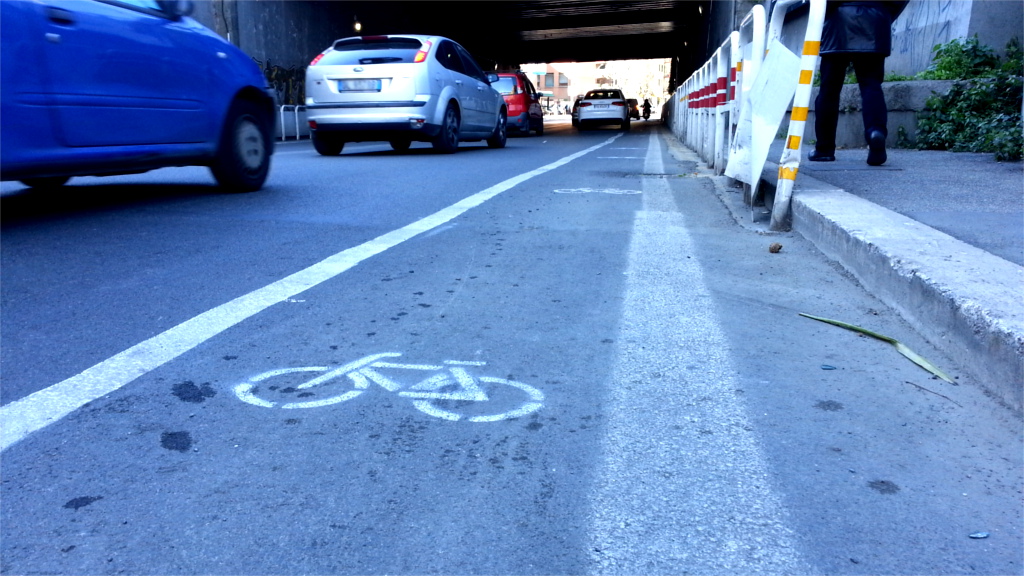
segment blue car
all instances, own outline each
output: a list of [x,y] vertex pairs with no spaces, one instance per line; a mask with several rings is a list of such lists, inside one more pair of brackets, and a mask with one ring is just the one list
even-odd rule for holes
[[174,166],[208,166],[221,188],[239,193],[261,189],[269,172],[274,133],[274,97],[262,72],[250,57],[191,18],[191,0],[0,0],[0,180],[17,180],[31,187],[59,187],[74,176],[127,174]]

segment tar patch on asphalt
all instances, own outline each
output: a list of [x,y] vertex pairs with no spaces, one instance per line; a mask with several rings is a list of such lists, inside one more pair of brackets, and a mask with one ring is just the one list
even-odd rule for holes
[[193,442],[189,433],[184,431],[177,432],[165,432],[161,434],[161,446],[165,449],[182,452],[187,452],[192,446]]
[[216,391],[207,383],[198,386],[191,381],[186,381],[174,385],[172,390],[174,395],[184,402],[195,403],[200,403],[216,395]]
[[73,499],[64,504],[62,508],[77,510],[80,508],[87,506],[103,498],[102,496],[81,496]]

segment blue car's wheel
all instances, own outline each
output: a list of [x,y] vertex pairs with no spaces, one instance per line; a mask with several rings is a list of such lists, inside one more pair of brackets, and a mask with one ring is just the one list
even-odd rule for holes
[[214,176],[223,189],[233,192],[247,192],[259,190],[263,185],[269,172],[270,162],[270,125],[266,112],[253,102],[240,100],[235,102],[231,108],[227,117],[216,159],[211,167]]
[[37,189],[53,189],[61,187],[69,181],[70,177],[42,177],[38,178],[32,178],[21,180],[22,183],[29,187]]

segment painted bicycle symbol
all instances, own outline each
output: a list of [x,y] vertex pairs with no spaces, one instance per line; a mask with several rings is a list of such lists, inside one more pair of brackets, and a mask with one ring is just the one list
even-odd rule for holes
[[[368,390],[374,384],[410,400],[417,409],[431,416],[454,421],[491,422],[524,416],[541,408],[545,395],[538,389],[523,383],[501,378],[471,375],[468,368],[484,366],[486,362],[468,361],[445,361],[441,364],[404,364],[387,361],[402,354],[389,352],[374,354],[336,368],[320,366],[288,368],[264,372],[233,388],[238,399],[253,405],[268,408],[292,409],[315,408],[337,404],[354,399]],[[382,374],[382,370],[431,372],[411,387]],[[292,381],[296,373],[321,373],[317,376],[296,385],[282,385],[286,381]],[[509,407],[513,409],[494,412]]]

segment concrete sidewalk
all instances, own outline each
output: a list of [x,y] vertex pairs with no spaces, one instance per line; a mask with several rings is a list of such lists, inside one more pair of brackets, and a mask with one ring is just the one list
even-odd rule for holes
[[[972,383],[981,386],[1019,413],[1024,412],[1024,188],[1024,164],[995,162],[990,154],[970,154],[935,151],[889,150],[889,161],[882,167],[866,166],[866,149],[838,150],[836,163],[813,163],[805,160],[811,148],[806,146],[794,190],[791,227],[849,270],[867,289],[896,310],[922,334],[961,365]],[[761,183],[774,189],[784,141],[775,141]],[[768,228],[763,208],[746,211]]]

